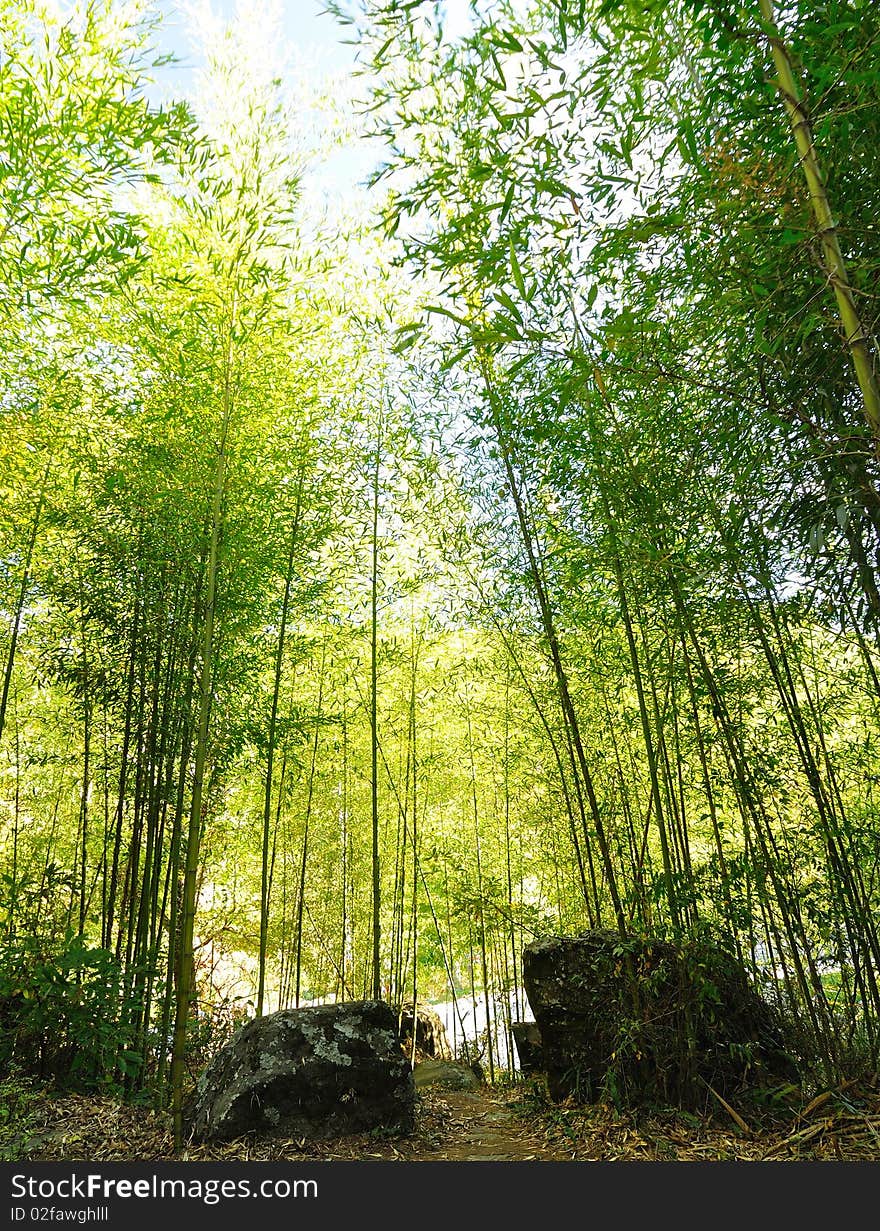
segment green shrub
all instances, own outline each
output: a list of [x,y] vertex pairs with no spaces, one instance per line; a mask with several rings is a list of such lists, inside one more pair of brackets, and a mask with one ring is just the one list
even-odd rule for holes
[[130,1072],[139,1059],[132,1049],[130,1019],[119,962],[108,950],[90,947],[81,936],[70,933],[53,946],[37,937],[22,937],[6,943],[0,968],[0,1065],[5,1073],[15,1069],[65,1087],[92,1089],[106,1086]]
[[27,1157],[41,1122],[41,1111],[46,1095],[45,1090],[32,1080],[17,1073],[10,1073],[0,1083],[0,1162],[10,1162]]

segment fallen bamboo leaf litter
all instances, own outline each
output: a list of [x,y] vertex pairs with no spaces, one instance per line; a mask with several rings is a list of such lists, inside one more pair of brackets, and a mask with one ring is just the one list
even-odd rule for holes
[[[417,1098],[416,1130],[410,1137],[382,1140],[369,1133],[324,1141],[277,1137],[245,1137],[227,1143],[189,1144],[183,1156],[186,1161],[372,1160],[412,1161],[504,1158],[509,1161],[684,1161],[877,1160],[880,1156],[880,1089],[853,1087],[822,1092],[786,1118],[754,1118],[747,1133],[722,1110],[702,1118],[669,1110],[641,1114],[617,1111],[607,1105],[549,1104],[537,1083],[482,1089],[476,1101],[451,1091],[425,1090]],[[75,1093],[47,1097],[25,1156],[32,1161],[88,1159],[97,1162],[156,1161],[174,1158],[168,1117],[148,1107]]]

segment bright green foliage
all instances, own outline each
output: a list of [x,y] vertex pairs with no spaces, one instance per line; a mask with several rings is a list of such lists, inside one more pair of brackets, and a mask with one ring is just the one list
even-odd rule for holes
[[61,294],[67,303],[87,301],[90,291],[105,289],[143,257],[139,231],[122,192],[169,158],[189,131],[188,114],[182,105],[169,112],[151,106],[143,93],[150,79],[149,22],[137,5],[123,7],[106,0],[74,7],[62,18],[39,2],[24,5],[5,0],[0,10],[0,41],[4,47],[0,71],[0,128],[3,150],[0,165],[0,306],[6,326],[20,311],[43,309]]
[[[372,54],[377,126],[391,146],[386,217],[411,260],[443,288],[426,313],[452,322],[442,345],[442,366],[472,372],[469,415],[496,457],[516,515],[525,593],[539,610],[570,736],[590,752],[570,765],[572,793],[590,795],[583,838],[589,853],[606,827],[633,927],[680,932],[717,916],[762,975],[771,953],[787,999],[804,1004],[826,1065],[835,1067],[839,1043],[821,980],[825,964],[850,970],[849,1029],[874,1043],[877,999],[876,880],[863,858],[869,830],[856,764],[874,753],[870,714],[876,705],[875,452],[826,272],[817,277],[814,213],[777,86],[761,11],[728,13],[713,5],[556,4],[481,10],[468,34],[448,38],[439,6],[364,5],[354,19]],[[870,212],[877,74],[867,68],[878,36],[864,6],[803,4],[785,7],[779,34],[798,69],[842,246],[870,339],[878,255]],[[608,906],[584,885],[594,918]],[[401,333],[402,347],[419,337],[416,325]],[[866,113],[853,130],[852,106]]]

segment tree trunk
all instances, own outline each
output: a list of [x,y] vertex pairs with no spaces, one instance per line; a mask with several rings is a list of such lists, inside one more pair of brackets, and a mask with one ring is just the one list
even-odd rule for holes
[[183,1142],[183,1083],[189,1013],[194,981],[194,936],[200,839],[203,816],[203,793],[207,760],[209,725],[213,684],[215,615],[228,455],[228,438],[233,404],[231,364],[234,326],[231,322],[224,372],[222,421],[219,453],[215,473],[210,522],[210,536],[207,565],[205,603],[201,637],[201,660],[199,676],[199,701],[192,794],[187,835],[177,973],[177,997],[172,1055],[171,1077],[175,1151],[180,1152]]

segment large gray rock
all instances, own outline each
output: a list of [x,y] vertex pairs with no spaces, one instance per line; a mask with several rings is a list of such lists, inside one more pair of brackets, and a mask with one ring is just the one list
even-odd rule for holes
[[701,939],[674,943],[653,937],[622,937],[613,931],[597,930],[572,938],[552,938],[529,945],[523,952],[523,981],[542,1041],[542,1062],[551,1096],[589,1102],[605,1096],[620,1104],[659,1103],[700,1108],[713,1102],[708,1088],[726,1096],[751,1083],[765,1085],[798,1079],[797,1070],[786,1051],[782,1025],[776,1013],[758,995],[735,956],[718,945]]
[[380,1128],[395,1134],[410,1133],[414,1126],[414,1086],[410,1068],[398,1042],[396,1017],[389,1005],[379,1001],[364,1001],[280,1011],[248,1022],[213,1059],[200,1077],[188,1118],[189,1132],[193,1140],[226,1140],[248,1133],[317,1139]]

